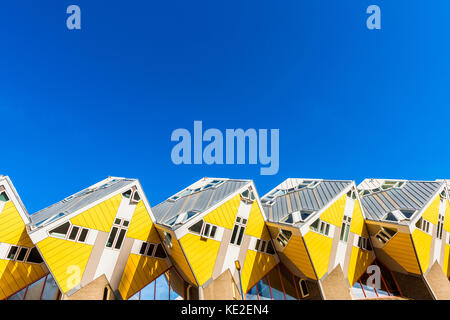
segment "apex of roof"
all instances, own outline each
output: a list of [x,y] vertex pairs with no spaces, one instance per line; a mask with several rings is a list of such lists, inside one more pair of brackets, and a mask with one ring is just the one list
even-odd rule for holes
[[365,210],[366,218],[370,220],[409,225],[414,218],[422,209],[426,207],[437,194],[442,191],[444,184],[444,180],[428,181],[419,181],[399,179],[364,179],[358,186],[362,204]]
[[152,208],[153,213],[157,222],[165,225],[173,229],[175,229],[186,222],[187,220],[175,225],[175,222],[180,214],[188,211],[192,213],[192,217],[198,213],[204,212],[248,184],[252,183],[252,180],[216,178],[205,177],[199,180]]
[[[332,201],[345,189],[352,185],[355,182],[351,180],[332,180],[318,179],[288,178],[276,187],[263,196],[261,200],[268,221],[277,223],[281,222],[286,223],[300,225]],[[298,220],[289,222],[290,215],[296,212],[298,213]]]
[[80,209],[87,206],[92,203],[105,197],[110,194],[115,192],[124,187],[137,181],[137,179],[131,179],[116,177],[109,177],[101,181],[56,203],[29,216],[31,220],[30,226],[32,229],[36,229],[56,220],[75,212]]

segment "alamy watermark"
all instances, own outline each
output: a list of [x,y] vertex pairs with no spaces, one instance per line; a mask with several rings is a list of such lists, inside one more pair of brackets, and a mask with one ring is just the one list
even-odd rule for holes
[[[260,175],[275,175],[279,169],[279,129],[270,129],[270,156],[269,153],[268,144],[269,134],[268,129],[261,129],[257,130],[252,128],[246,130],[240,129],[226,129],[224,134],[219,129],[211,128],[203,132],[203,125],[202,121],[194,121],[193,135],[189,130],[182,128],[177,129],[172,132],[171,141],[179,142],[173,148],[171,154],[172,162],[177,165],[182,164],[225,164],[229,165],[238,164],[246,164],[246,151],[248,148],[248,164],[255,165],[259,163],[264,166],[260,168]],[[225,135],[225,149],[224,146],[224,137]],[[204,147],[204,142],[208,142]]]

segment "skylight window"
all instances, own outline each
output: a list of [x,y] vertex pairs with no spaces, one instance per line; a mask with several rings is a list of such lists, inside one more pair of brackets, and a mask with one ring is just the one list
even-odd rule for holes
[[7,196],[6,192],[1,192],[0,195],[0,200],[1,202],[5,202],[9,201],[9,197]]

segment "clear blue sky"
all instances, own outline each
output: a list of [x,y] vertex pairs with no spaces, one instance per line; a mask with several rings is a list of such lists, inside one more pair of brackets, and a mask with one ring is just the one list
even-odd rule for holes
[[[2,134],[0,172],[11,177],[30,214],[110,175],[139,178],[153,207],[182,188],[204,176],[212,176],[254,179],[261,195],[288,177],[353,179],[359,182],[366,177],[421,179],[450,178],[448,137],[450,86],[450,31],[448,23],[449,1],[364,0],[328,1],[291,0],[165,1],[136,0],[122,1],[91,0],[55,1],[7,0],[0,4],[0,109]],[[280,170],[276,176],[260,176],[259,165],[175,166],[170,159],[172,131],[177,128],[192,128],[194,120],[202,120],[205,128],[280,128]],[[82,12],[82,31],[69,31],[66,27],[66,7],[71,4],[80,5]],[[365,27],[366,9],[370,4],[380,5],[382,15],[382,30],[370,31]]]

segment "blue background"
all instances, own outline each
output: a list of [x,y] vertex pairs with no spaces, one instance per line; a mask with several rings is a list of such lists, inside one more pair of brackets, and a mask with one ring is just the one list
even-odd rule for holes
[[[0,4],[0,116],[1,124],[0,173],[10,176],[30,214],[111,175],[139,178],[152,207],[203,176],[210,176],[254,179],[261,196],[288,177],[354,179],[358,183],[367,177],[421,179],[449,178],[450,174],[448,141],[450,56],[448,15],[450,4],[448,0],[418,1],[394,0],[299,1],[227,0],[118,1],[94,0],[55,1],[9,0]],[[260,165],[174,165],[170,159],[172,131],[177,128],[193,129],[193,120],[202,120],[204,128],[280,128],[280,170],[276,176],[260,176]],[[66,7],[71,4],[80,5],[82,13],[82,30],[72,32],[66,28]],[[366,9],[371,3],[381,6],[382,29],[371,31],[366,28]]]

